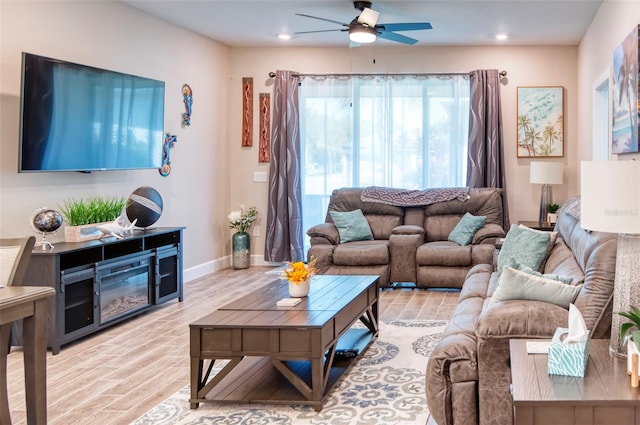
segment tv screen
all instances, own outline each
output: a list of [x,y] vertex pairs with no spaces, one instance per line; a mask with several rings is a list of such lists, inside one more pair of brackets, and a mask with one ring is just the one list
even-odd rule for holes
[[84,171],[130,169],[161,168],[162,159],[165,82],[44,57],[28,53],[22,53],[21,110],[19,164],[19,172],[66,171]]

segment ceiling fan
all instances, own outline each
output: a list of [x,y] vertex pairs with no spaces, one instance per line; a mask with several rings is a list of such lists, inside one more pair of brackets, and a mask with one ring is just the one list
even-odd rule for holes
[[367,1],[354,1],[353,3],[355,8],[361,11],[360,15],[355,17],[349,24],[333,20],[304,14],[295,14],[299,16],[310,18],[341,25],[344,28],[336,29],[296,32],[295,34],[303,34],[323,32],[339,31],[348,32],[350,40],[354,43],[371,43],[375,41],[378,36],[384,39],[409,45],[417,43],[417,39],[396,33],[395,31],[408,31],[432,29],[431,24],[427,22],[405,23],[397,23],[377,24],[380,13],[371,8],[371,2]]

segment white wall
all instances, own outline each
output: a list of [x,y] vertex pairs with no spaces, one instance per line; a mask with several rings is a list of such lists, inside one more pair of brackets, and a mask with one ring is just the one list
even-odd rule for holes
[[[351,72],[464,72],[480,68],[494,68],[508,70],[508,78],[501,90],[510,213],[513,222],[536,218],[540,189],[528,182],[530,159],[516,159],[516,90],[518,86],[560,85],[565,87],[565,157],[557,160],[565,163],[565,184],[554,188],[554,200],[561,202],[579,192],[578,165],[580,159],[589,159],[591,146],[591,93],[593,81],[610,64],[613,49],[640,20],[640,1],[605,1],[579,47],[547,46],[422,47],[346,48],[231,48],[158,20],[118,2],[11,1],[1,0],[0,5],[0,205],[0,238],[30,234],[27,218],[34,209],[42,206],[57,207],[67,198],[93,196],[97,194],[126,196],[137,186],[148,185],[157,188],[164,198],[165,210],[157,226],[185,226],[185,266],[196,275],[228,264],[230,232],[227,225],[227,214],[239,204],[256,205],[260,213],[257,223],[264,230],[266,220],[267,184],[253,182],[253,171],[268,171],[268,165],[258,163],[258,93],[273,91],[268,72],[283,68],[308,73]],[[154,170],[92,173],[17,174],[17,161],[20,76],[20,54],[24,51],[158,79],[166,81],[165,130],[178,136],[178,143],[171,153],[173,170],[169,177],[163,178]],[[254,77],[254,147],[240,148],[242,77]],[[182,99],[180,87],[188,82],[194,90],[192,126],[181,128]],[[252,252],[254,264],[263,256],[264,238],[253,237]]]
[[[518,86],[565,86],[565,157],[552,160],[565,163],[565,184],[554,187],[554,200],[559,203],[567,199],[567,193],[576,191],[577,122],[577,47],[490,46],[480,47],[405,47],[399,46],[379,48],[364,47],[354,48],[232,48],[229,129],[230,157],[233,166],[230,171],[230,180],[235,183],[230,202],[232,206],[240,203],[256,205],[261,215],[258,223],[264,229],[267,194],[267,184],[252,182],[254,170],[268,170],[268,165],[258,163],[257,130],[257,93],[262,92],[273,93],[271,80],[267,74],[280,68],[306,73],[353,73],[468,72],[475,69],[495,68],[509,72],[501,91],[506,170],[511,220],[537,220],[541,186],[529,184],[529,165],[532,159],[516,158],[516,95]],[[254,147],[241,149],[241,77],[253,77],[255,102],[254,115]],[[252,238],[252,254],[262,256],[265,241],[262,236]]]
[[[579,47],[578,65],[579,81],[579,98],[578,113],[580,125],[578,129],[578,137],[579,143],[578,160],[592,160],[593,85],[597,78],[605,72],[609,74],[610,82],[610,88],[613,87],[612,70],[613,51],[622,41],[640,22],[640,1],[605,0],[602,4],[583,39]],[[640,159],[640,154],[626,154],[624,155],[612,155],[612,159],[627,160],[634,158]],[[573,193],[577,194],[579,190],[579,185]],[[613,99],[612,94],[609,99]]]
[[[66,199],[102,195],[127,197],[136,187],[146,185],[156,188],[164,198],[164,212],[156,226],[186,226],[184,263],[187,270],[226,256],[229,173],[226,144],[228,111],[226,103],[230,63],[230,49],[224,45],[151,17],[119,2],[9,1],[0,2],[0,191],[0,237],[13,237],[30,235],[27,217],[34,209],[44,206],[58,208]],[[172,171],[169,177],[163,177],[155,170],[96,172],[90,174],[70,173],[17,174],[19,124],[20,70],[22,51],[166,81],[165,116],[165,131],[177,135],[179,141],[171,152]],[[189,83],[194,92],[192,126],[181,128],[181,115],[184,110],[181,88],[184,83]]]

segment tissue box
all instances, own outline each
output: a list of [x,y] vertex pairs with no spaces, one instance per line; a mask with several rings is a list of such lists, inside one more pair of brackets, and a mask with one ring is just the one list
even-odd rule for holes
[[548,374],[553,375],[560,375],[580,377],[584,377],[588,358],[588,347],[590,332],[588,332],[586,339],[582,341],[573,343],[565,344],[560,339],[561,335],[568,332],[568,328],[557,328],[550,344],[548,352]]

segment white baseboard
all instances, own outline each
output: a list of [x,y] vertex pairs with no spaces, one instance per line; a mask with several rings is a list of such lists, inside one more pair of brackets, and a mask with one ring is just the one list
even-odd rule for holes
[[[188,282],[204,276],[211,273],[227,268],[232,267],[232,256],[226,256],[218,259],[212,260],[183,270],[183,281]],[[262,255],[251,255],[250,262],[251,266],[272,266],[276,267],[282,265],[282,263],[265,261]]]

